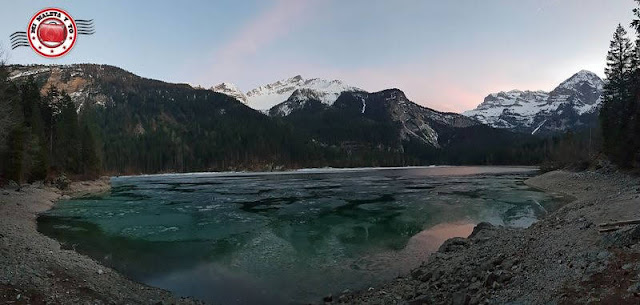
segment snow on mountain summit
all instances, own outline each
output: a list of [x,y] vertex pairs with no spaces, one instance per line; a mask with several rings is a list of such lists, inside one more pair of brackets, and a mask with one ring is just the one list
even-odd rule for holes
[[553,133],[591,124],[597,114],[597,110],[601,102],[601,96],[603,92],[604,81],[593,72],[582,70],[567,79],[550,92],[540,91],[523,91],[515,90],[490,94],[484,100],[477,108],[463,113],[465,115],[476,119],[493,127],[509,129],[535,134],[544,133]]
[[248,105],[255,109],[265,111],[289,99],[296,90],[303,90],[299,92],[311,93],[313,97],[319,99],[323,104],[331,105],[339,96],[343,91],[363,91],[355,87],[349,86],[338,80],[327,80],[318,78],[306,79],[299,75],[293,77],[258,87],[248,92],[247,91]]
[[587,70],[582,70],[563,82],[558,86],[561,88],[576,89],[580,86],[586,85],[591,87],[599,91],[602,91],[604,86],[604,82],[599,76],[592,72]]
[[223,82],[210,88],[210,90],[230,96],[246,104],[248,103],[248,101],[247,97],[235,84]]

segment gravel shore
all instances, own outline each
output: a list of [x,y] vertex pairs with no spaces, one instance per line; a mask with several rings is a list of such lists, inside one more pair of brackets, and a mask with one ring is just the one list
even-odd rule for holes
[[169,292],[134,282],[89,258],[70,250],[61,248],[61,244],[37,232],[36,221],[37,214],[50,209],[57,200],[66,196],[80,196],[109,190],[109,178],[93,181],[71,183],[69,190],[62,192],[54,188],[36,184],[23,186],[18,192],[15,187],[0,189],[0,303],[7,304],[195,304],[191,299],[176,299]]
[[600,232],[600,223],[640,218],[640,179],[608,170],[577,172],[554,171],[529,179],[526,184],[542,190],[574,196],[575,200],[552,213],[527,229],[496,227],[486,223],[478,224],[469,238],[454,238],[447,241],[424,263],[409,274],[384,285],[358,292],[325,297],[325,303],[342,304],[592,304],[640,304],[640,227],[636,225],[623,226],[610,232]]

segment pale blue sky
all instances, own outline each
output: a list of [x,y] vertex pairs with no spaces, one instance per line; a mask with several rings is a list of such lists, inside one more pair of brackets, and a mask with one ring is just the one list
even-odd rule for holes
[[258,85],[300,74],[305,77],[336,78],[370,91],[394,87],[404,90],[411,100],[438,110],[461,111],[475,107],[490,92],[519,88],[550,90],[561,81],[582,69],[591,70],[602,76],[609,41],[617,23],[629,24],[634,0],[387,0],[324,0],[124,1],[17,1],[0,0],[0,43],[8,50],[10,33],[25,29],[31,16],[40,9],[51,6],[66,9],[75,19],[95,19],[97,33],[92,36],[81,36],[73,50],[63,58],[53,60],[41,57],[26,47],[9,52],[9,63],[98,63],[115,65],[145,77],[208,87],[223,81],[233,82],[246,91]]

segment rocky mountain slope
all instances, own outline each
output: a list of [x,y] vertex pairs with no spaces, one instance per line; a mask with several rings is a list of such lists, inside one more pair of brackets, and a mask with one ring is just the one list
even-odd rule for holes
[[80,65],[9,66],[11,80],[18,86],[32,76],[44,96],[52,85],[69,94],[80,115],[92,119],[105,170],[115,173],[143,173],[218,170],[260,169],[311,167],[395,166],[429,164],[529,164],[539,159],[532,149],[520,150],[527,137],[483,125],[474,119],[459,114],[439,112],[413,103],[398,89],[369,93],[336,81],[295,77],[264,86],[245,94],[249,105],[258,100],[281,103],[266,111],[255,111],[242,102],[242,96],[235,86],[226,83],[208,90],[143,78],[114,66],[84,64]]
[[[520,150],[524,143],[531,140],[529,136],[493,128],[460,114],[439,112],[419,105],[409,100],[401,90],[389,89],[378,92],[349,91],[343,92],[333,104],[328,105],[301,90],[295,93],[285,102],[275,106],[269,112],[270,116],[283,121],[302,132],[317,143],[331,147],[338,147],[350,154],[366,154],[371,152],[399,154],[401,163],[408,164],[418,160],[430,160],[435,163],[456,164],[466,164],[490,162],[512,159],[516,155],[523,159],[537,158],[528,151]],[[518,161],[524,163],[532,161]]]
[[538,91],[522,91],[516,90],[489,94],[476,109],[462,113],[490,126],[521,132],[539,135],[551,134],[593,126],[597,123],[597,116],[603,90],[604,81],[594,73],[583,70],[570,77],[550,92]]
[[329,116],[335,116],[334,120],[338,120],[338,117],[350,117],[350,122],[344,122],[345,125],[354,126],[356,121],[369,120],[386,124],[395,131],[395,137],[402,141],[416,140],[433,148],[440,148],[442,144],[437,129],[462,128],[480,125],[478,121],[459,114],[439,112],[419,105],[407,99],[406,95],[401,90],[391,89],[373,93],[369,93],[362,91],[347,91],[341,94],[334,103],[329,104],[322,100],[322,96],[316,95],[314,91],[302,89],[296,91],[286,101],[275,106],[269,110],[269,115],[288,119],[292,122],[296,122],[298,117],[306,117],[299,128],[308,128],[310,123],[317,120],[311,117],[325,117],[324,121],[330,120]]

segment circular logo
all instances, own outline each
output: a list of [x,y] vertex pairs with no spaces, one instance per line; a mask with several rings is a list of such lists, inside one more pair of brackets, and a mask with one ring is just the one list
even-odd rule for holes
[[29,23],[27,30],[30,45],[34,51],[43,56],[48,57],[58,57],[62,56],[71,50],[75,43],[77,36],[77,28],[74,20],[66,11],[56,8],[48,8],[40,11],[34,15]]

